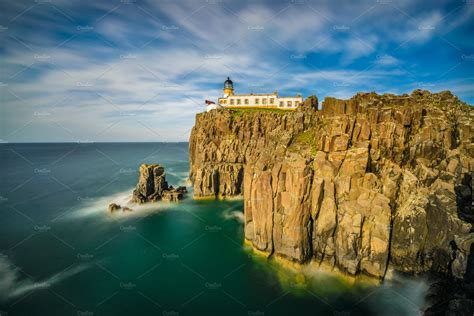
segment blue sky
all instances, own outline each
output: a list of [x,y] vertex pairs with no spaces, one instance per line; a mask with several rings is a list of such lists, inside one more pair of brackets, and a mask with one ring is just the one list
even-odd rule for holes
[[262,0],[244,1],[209,0],[177,1],[170,0],[72,1],[60,0],[4,1],[0,3],[0,94],[1,98],[0,137],[1,142],[171,141],[187,141],[196,113],[205,110],[204,99],[216,100],[221,94],[223,81],[230,75],[238,92],[272,92],[276,90],[281,94],[316,94],[321,101],[326,95],[347,98],[360,91],[375,91],[379,93],[408,93],[417,88],[439,91],[449,89],[470,104],[474,104],[474,0],[448,1],[408,1],[386,0],[358,1],[266,1]]

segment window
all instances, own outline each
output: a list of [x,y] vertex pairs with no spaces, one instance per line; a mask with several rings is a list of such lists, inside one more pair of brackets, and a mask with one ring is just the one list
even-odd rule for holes
[[292,107],[292,101],[287,101],[287,107]]
[[234,105],[234,99],[230,99],[230,105]]
[[262,104],[265,105],[267,103],[267,99],[263,98],[262,100]]
[[226,104],[226,100],[224,99],[222,100],[221,101],[222,104]]
[[299,101],[295,101],[295,105],[296,107],[300,105],[300,102]]
[[274,98],[270,98],[269,101],[270,104],[274,104]]
[[237,99],[237,105],[240,105],[241,103],[241,99]]
[[283,107],[284,106],[284,102],[282,101],[280,101],[279,104],[280,107]]
[[249,103],[249,99],[244,99],[244,104],[248,105]]
[[255,100],[255,104],[258,105],[259,104],[259,100],[257,97]]

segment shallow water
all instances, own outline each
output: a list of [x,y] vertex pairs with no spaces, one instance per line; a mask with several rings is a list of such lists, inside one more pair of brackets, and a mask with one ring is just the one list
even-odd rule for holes
[[106,206],[111,202],[126,203],[137,180],[139,163],[161,163],[166,169],[168,182],[173,185],[185,185],[188,172],[188,143],[113,143],[105,144],[1,144],[0,185],[1,220],[0,239],[0,311],[13,315],[181,315],[215,314],[260,316],[297,314],[326,315],[418,315],[426,288],[424,280],[397,276],[379,287],[361,282],[351,283],[342,278],[312,270],[296,271],[283,267],[277,262],[263,258],[244,245],[242,220],[243,204],[241,200],[225,201],[196,201],[189,198],[177,204],[158,203],[139,207],[132,213],[109,214]]

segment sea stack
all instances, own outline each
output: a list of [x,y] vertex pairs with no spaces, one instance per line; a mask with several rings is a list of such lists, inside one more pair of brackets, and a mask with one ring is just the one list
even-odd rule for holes
[[160,200],[167,201],[172,201],[172,202],[180,200],[184,198],[184,194],[187,192],[186,187],[182,186],[175,188],[173,186],[169,186],[165,176],[166,176],[165,170],[160,164],[142,164],[139,169],[139,181],[133,193],[132,202],[143,204],[141,203],[160,201]]

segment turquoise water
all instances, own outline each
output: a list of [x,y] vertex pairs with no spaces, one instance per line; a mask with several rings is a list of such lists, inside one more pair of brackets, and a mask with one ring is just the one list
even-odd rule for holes
[[159,163],[165,166],[169,184],[185,185],[189,167],[187,143],[152,143],[90,144],[1,144],[0,223],[0,315],[214,315],[218,314],[235,315],[419,315],[426,286],[423,280],[398,276],[381,286],[368,285],[363,283],[350,284],[340,278],[313,271],[295,272],[257,255],[243,245],[242,201],[194,201],[190,197],[178,204],[152,204],[137,208],[131,213],[108,214],[106,206],[111,202],[122,203],[127,200],[137,180],[137,170],[140,163]]

